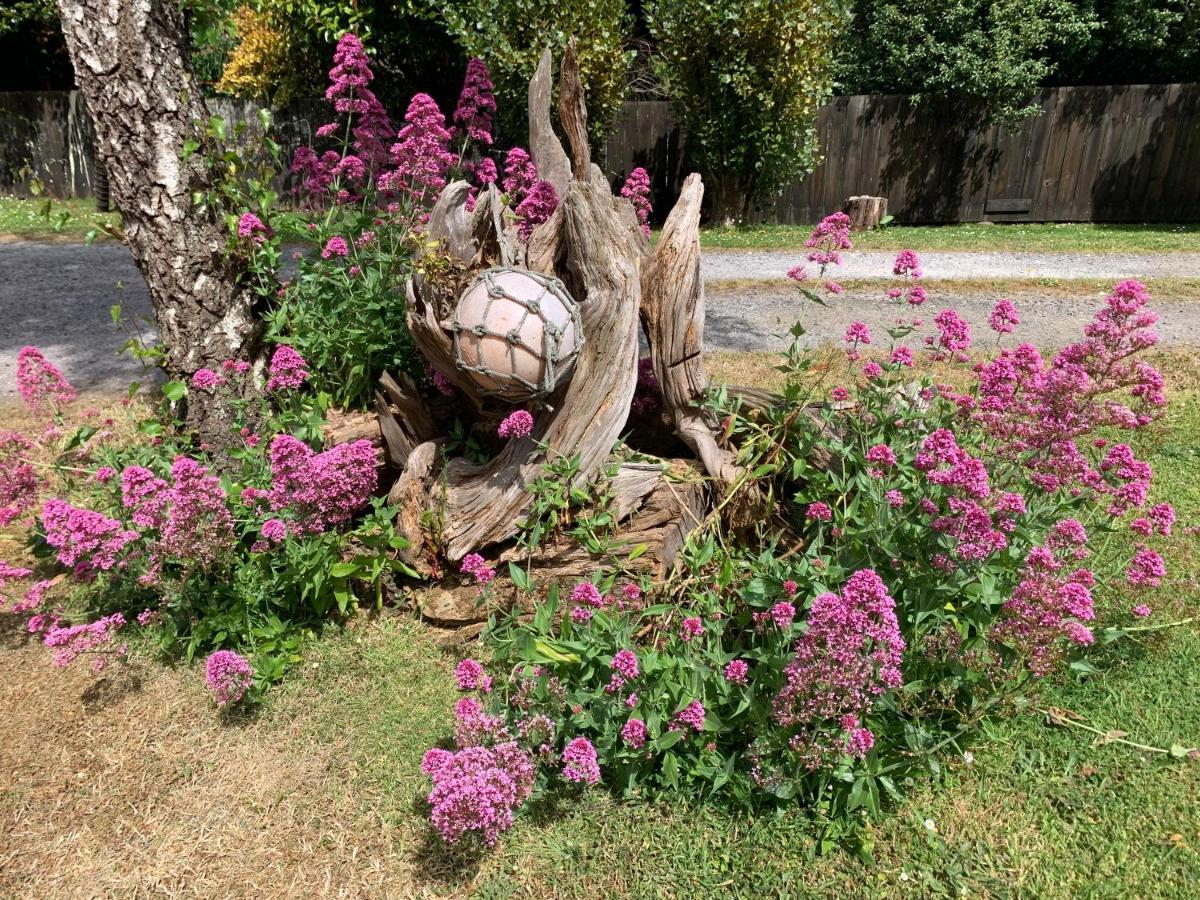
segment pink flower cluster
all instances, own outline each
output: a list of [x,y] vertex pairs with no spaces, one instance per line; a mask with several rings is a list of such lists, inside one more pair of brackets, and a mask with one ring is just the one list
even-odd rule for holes
[[841,265],[842,259],[840,251],[852,249],[850,237],[850,220],[846,214],[839,211],[827,216],[814,228],[804,245],[811,250],[807,257],[808,261],[819,264],[821,277],[829,265]]
[[368,503],[377,486],[376,453],[369,441],[361,440],[339,445],[318,453],[291,435],[279,434],[272,439],[269,450],[272,473],[272,485],[269,495],[270,507],[277,511],[288,511],[298,533],[316,534],[348,521]]
[[1079,522],[1065,519],[1054,528],[1045,545],[1034,548],[1026,558],[1022,578],[1002,608],[1000,618],[989,632],[989,639],[1013,648],[1023,657],[1030,672],[1038,677],[1048,674],[1064,654],[1063,643],[1090,644],[1095,640],[1091,631],[1084,623],[1094,619],[1093,599],[1089,589],[1095,585],[1095,577],[1088,569],[1069,567],[1087,555],[1086,534]]
[[502,187],[514,207],[522,201],[539,181],[536,167],[527,151],[519,147],[513,147],[506,154],[504,165],[504,176]]
[[[795,729],[788,747],[797,752],[803,765],[814,769],[846,750],[846,716],[853,717],[856,722],[870,713],[877,699],[886,691],[899,686],[902,680],[900,666],[905,644],[899,629],[894,602],[877,573],[864,568],[851,575],[840,594],[825,593],[815,598],[807,621],[808,629],[797,641],[795,656],[785,668],[786,683],[772,702],[773,717],[780,726]],[[866,743],[863,735],[850,735],[857,747]]]
[[236,652],[228,650],[220,650],[211,654],[206,660],[205,671],[206,683],[220,707],[225,707],[239,702],[252,684],[254,673],[250,662]]
[[490,692],[492,685],[492,678],[487,675],[483,666],[477,661],[473,659],[464,659],[458,663],[455,669],[455,678],[459,690],[466,691],[480,690],[485,693]]
[[405,115],[405,125],[398,134],[399,139],[391,148],[391,162],[394,168],[378,177],[378,186],[385,190],[400,190],[415,204],[431,201],[447,183],[447,172],[457,159],[447,148],[451,135],[445,126],[445,118],[433,98],[424,93],[417,93],[411,100]]
[[89,510],[78,508],[60,499],[50,499],[43,505],[42,520],[47,543],[56,550],[58,563],[72,569],[77,578],[90,578],[103,571],[108,571],[117,566],[126,547],[139,538],[138,532],[125,529],[121,522]]
[[468,62],[464,83],[452,120],[465,134],[467,139],[489,146],[493,143],[492,128],[492,118],[496,111],[497,107],[494,95],[494,88],[486,63],[477,56]]
[[461,563],[460,571],[464,574],[474,577],[477,584],[481,587],[489,583],[495,578],[496,572],[494,568],[487,565],[483,557],[477,553],[466,554]]
[[289,345],[280,344],[273,353],[268,368],[267,390],[272,392],[299,388],[308,378],[307,364],[303,357]]
[[[201,568],[209,568],[235,541],[232,516],[229,510],[226,493],[219,477],[209,474],[208,468],[196,460],[181,455],[174,460],[171,472],[173,483],[166,495],[167,513],[153,552],[157,558],[162,555],[193,562]],[[158,498],[148,499],[151,508]]]
[[28,462],[26,456],[33,448],[33,443],[17,431],[2,431],[0,435],[0,526],[6,526],[30,509],[36,501],[42,483],[34,467]]
[[535,228],[550,219],[558,205],[559,199],[553,185],[548,182],[539,180],[533,186],[525,197],[516,207],[514,211],[518,220],[518,236],[523,241],[528,242]]
[[125,644],[114,649],[110,646],[117,633],[127,622],[121,613],[115,613],[93,622],[71,626],[51,625],[43,636],[43,644],[53,650],[52,663],[57,667],[66,667],[82,654],[96,654],[92,666],[95,672],[104,668],[110,655],[125,656],[128,649]]
[[19,394],[28,411],[38,413],[46,403],[56,408],[68,404],[76,398],[76,392],[55,365],[47,360],[39,349],[27,345],[18,351],[16,377]]
[[593,785],[599,782],[601,775],[595,746],[585,737],[576,737],[566,745],[562,753],[563,765],[563,777],[567,780],[589,785]]
[[516,410],[504,418],[497,429],[497,435],[503,439],[528,437],[533,432],[534,422],[533,416],[527,410]]
[[649,221],[652,213],[650,177],[645,169],[641,167],[635,167],[629,174],[620,191],[620,195],[630,201],[634,208],[644,236],[649,237],[651,231]]
[[446,842],[454,845],[469,833],[478,833],[487,846],[493,846],[501,833],[512,826],[514,811],[532,794],[535,770],[531,757],[513,742],[506,742],[491,748],[473,746],[454,752],[438,748],[427,751],[421,765],[422,771],[432,779],[433,787],[427,799],[431,807],[431,821]]

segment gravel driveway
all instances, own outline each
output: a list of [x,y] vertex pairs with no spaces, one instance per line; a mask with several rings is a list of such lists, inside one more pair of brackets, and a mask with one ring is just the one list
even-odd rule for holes
[[[127,336],[110,322],[110,306],[120,302],[128,319],[152,314],[144,285],[125,247],[111,241],[88,246],[60,243],[0,242],[0,398],[15,396],[15,355],[27,343],[41,347],[80,390],[121,390],[143,374],[140,365],[118,353]],[[775,349],[785,342],[776,336],[801,317],[810,330],[808,341],[838,340],[849,322],[860,318],[879,333],[894,317],[897,309],[881,300],[876,290],[859,294],[852,287],[827,310],[804,304],[783,278],[787,268],[804,257],[801,253],[729,251],[705,253],[703,268],[706,281],[757,280],[763,285],[709,291],[706,341],[711,347],[744,350]],[[928,278],[1000,278],[1004,277],[1099,278],[1200,276],[1200,253],[1095,256],[1062,254],[932,252],[920,254]],[[1018,337],[1035,343],[1054,347],[1074,338],[1100,301],[1100,296],[1066,300],[1015,295],[1023,321]],[[1200,304],[1162,304],[1160,332],[1168,343],[1200,343]],[[984,339],[991,300],[941,295],[935,290],[920,314],[928,323],[940,308],[953,305],[968,319],[978,340]],[[873,251],[850,253],[836,277],[848,279],[888,275],[894,254]]]

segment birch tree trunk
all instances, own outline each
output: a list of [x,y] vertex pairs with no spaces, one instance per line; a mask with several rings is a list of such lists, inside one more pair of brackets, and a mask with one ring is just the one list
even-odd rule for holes
[[[235,358],[253,361],[259,353],[262,328],[252,293],[245,287],[243,266],[224,252],[228,236],[218,211],[201,212],[193,202],[193,193],[209,188],[208,175],[199,157],[183,158],[184,141],[199,140],[207,112],[199,86],[191,70],[182,11],[177,0],[56,0],[68,49],[95,130],[98,155],[108,174],[112,199],[121,214],[124,230],[135,262],[148,285],[169,377],[187,379],[200,368],[217,369],[223,360]],[[204,441],[219,447],[229,441],[229,413],[203,392],[190,393],[185,422]]]

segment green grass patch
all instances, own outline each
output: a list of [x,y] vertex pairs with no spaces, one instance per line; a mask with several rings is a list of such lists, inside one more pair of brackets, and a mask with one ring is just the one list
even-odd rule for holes
[[0,196],[0,238],[17,238],[33,240],[83,240],[91,233],[98,239],[108,238],[104,228],[120,226],[120,216],[116,213],[100,213],[96,211],[95,201],[90,199],[57,200],[46,198],[31,199]]
[[[1034,223],[988,224],[973,223],[941,226],[891,226],[875,231],[855,233],[852,237],[856,250],[897,250],[901,249],[1024,252],[1132,253],[1200,251],[1200,224],[1164,224]],[[701,240],[705,249],[802,250],[812,226],[758,225],[735,228],[709,228],[702,231]]]

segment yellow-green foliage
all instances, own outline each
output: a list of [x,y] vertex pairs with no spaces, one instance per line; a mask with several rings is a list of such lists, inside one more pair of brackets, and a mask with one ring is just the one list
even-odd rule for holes
[[270,11],[241,6],[230,16],[240,40],[230,55],[219,80],[215,86],[217,91],[243,98],[285,102],[293,95],[296,82],[295,68],[292,63],[292,41],[289,32]]

